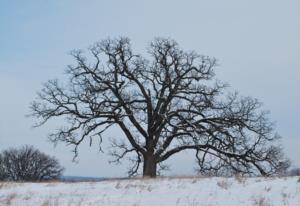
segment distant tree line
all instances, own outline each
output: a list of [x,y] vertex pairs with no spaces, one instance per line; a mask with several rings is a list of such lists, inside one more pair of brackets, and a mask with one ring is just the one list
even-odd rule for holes
[[24,146],[18,149],[14,148],[3,151],[0,155],[0,181],[37,181],[54,180],[60,178],[64,169],[59,163],[58,160],[43,153],[36,149],[31,146]]
[[287,172],[288,177],[289,176],[300,176],[300,168],[294,168],[292,169]]

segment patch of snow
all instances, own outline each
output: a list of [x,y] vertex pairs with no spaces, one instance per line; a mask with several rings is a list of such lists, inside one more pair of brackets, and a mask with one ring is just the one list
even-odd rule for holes
[[0,205],[4,206],[8,205],[13,206],[37,206],[41,205],[46,206],[73,206],[84,206],[88,205],[111,206],[240,206],[238,205],[249,206],[257,205],[264,206],[285,206],[300,206],[300,177],[266,178],[198,178],[194,177],[192,178],[168,178],[144,179],[109,180],[98,182],[60,182],[38,183],[0,183]]

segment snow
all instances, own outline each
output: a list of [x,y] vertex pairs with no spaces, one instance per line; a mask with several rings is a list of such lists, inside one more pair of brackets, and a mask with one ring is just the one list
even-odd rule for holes
[[264,178],[242,178],[238,177],[234,178],[201,178],[192,177],[188,178],[168,178],[146,179],[109,180],[97,182],[60,182],[38,183],[0,183],[0,205],[3,206],[9,205],[14,206],[74,206],[86,206],[90,205],[109,206],[234,206],[238,205],[249,206],[257,205],[262,206],[300,206],[300,177]]

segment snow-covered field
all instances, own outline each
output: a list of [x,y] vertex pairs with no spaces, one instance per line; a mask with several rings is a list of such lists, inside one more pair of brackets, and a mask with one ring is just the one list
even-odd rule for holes
[[267,206],[271,205],[278,206],[300,206],[300,177],[266,178],[195,178],[171,178],[145,179],[117,180],[112,180],[97,182],[58,183],[54,182],[48,183],[0,183],[0,206],[10,205],[23,206],[86,206],[90,205],[109,206],[211,206],[254,206],[252,205]]

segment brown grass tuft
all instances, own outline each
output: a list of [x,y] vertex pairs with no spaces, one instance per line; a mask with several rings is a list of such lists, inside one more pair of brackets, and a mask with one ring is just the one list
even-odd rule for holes
[[12,205],[12,201],[17,197],[17,194],[16,193],[12,193],[10,194],[3,199],[0,203],[3,203],[4,206],[8,206]]

